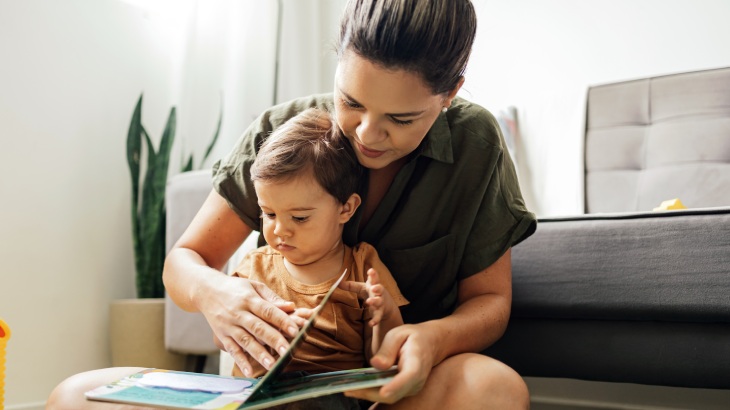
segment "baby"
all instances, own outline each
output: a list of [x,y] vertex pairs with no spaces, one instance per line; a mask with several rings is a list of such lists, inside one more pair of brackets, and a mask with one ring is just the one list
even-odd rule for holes
[[[261,212],[261,232],[268,245],[248,253],[236,269],[234,275],[263,283],[285,300],[294,302],[298,308],[294,314],[300,318],[308,317],[324,295],[347,268],[347,276],[322,310],[304,342],[297,349],[286,371],[303,371],[315,373],[364,367],[389,330],[404,323],[398,307],[408,303],[401,293],[389,271],[380,260],[375,249],[365,242],[351,248],[342,242],[343,227],[353,216],[361,203],[357,190],[362,170],[348,142],[341,134],[329,113],[315,109],[310,109],[294,117],[273,132],[262,144],[250,171]],[[248,357],[254,369],[252,376],[260,376],[266,371],[255,359]],[[241,370],[235,365],[233,375],[242,376]]]

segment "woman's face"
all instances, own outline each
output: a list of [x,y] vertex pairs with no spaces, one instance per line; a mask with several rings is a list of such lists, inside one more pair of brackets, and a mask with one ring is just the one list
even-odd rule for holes
[[336,121],[352,145],[361,164],[369,169],[381,169],[395,161],[405,157],[417,148],[435,121],[444,106],[449,106],[453,96],[434,95],[431,90],[417,74],[403,70],[389,70],[377,65],[349,50],[345,50],[339,61],[335,77],[335,87],[334,92]]

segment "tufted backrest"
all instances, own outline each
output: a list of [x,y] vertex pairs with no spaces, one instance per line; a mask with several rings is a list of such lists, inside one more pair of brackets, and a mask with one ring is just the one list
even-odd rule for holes
[[730,67],[663,76],[589,87],[587,101],[585,155],[585,185],[586,213],[642,211],[651,210],[665,200],[679,198],[689,209],[730,205]]

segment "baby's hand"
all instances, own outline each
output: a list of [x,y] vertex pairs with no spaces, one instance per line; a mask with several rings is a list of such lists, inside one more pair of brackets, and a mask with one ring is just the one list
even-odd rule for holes
[[357,293],[358,298],[365,300],[365,305],[367,305],[372,317],[368,324],[372,327],[379,325],[383,320],[388,318],[394,310],[398,312],[398,307],[388,291],[380,282],[379,275],[376,270],[371,268],[367,273],[368,278],[365,283],[349,281],[341,283],[339,288],[352,292]]
[[300,329],[306,324],[306,322],[311,316],[314,310],[307,308],[297,308],[289,314],[290,318],[294,320],[297,325]]
[[369,269],[367,274],[368,278],[366,282],[366,286],[368,294],[365,304],[369,307],[372,318],[369,322],[370,327],[376,327],[382,320],[386,310],[388,307],[387,303],[390,298],[391,305],[394,305],[392,299],[387,291],[380,282],[379,274],[373,269]]

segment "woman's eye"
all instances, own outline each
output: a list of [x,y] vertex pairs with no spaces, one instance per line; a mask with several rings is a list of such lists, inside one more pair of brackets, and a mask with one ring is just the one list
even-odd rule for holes
[[408,125],[413,123],[413,120],[400,120],[394,117],[391,117],[391,119],[395,124],[400,125]]
[[307,221],[308,219],[308,217],[299,217],[293,216],[292,219],[297,222],[302,223]]
[[346,99],[342,99],[343,104],[351,108],[361,108],[361,106],[360,104]]

